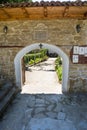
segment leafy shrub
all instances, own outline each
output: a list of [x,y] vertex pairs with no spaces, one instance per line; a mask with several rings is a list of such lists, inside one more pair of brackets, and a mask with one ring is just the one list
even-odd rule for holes
[[41,58],[36,58],[35,60],[35,64],[39,63],[40,61],[41,63]]
[[62,81],[62,61],[60,57],[58,57],[55,62],[55,69],[57,73],[59,81]]
[[44,61],[48,59],[48,56],[45,55],[42,59],[42,61]]
[[62,65],[62,61],[60,57],[58,57],[55,62],[56,65]]
[[29,65],[33,65],[34,64],[34,60],[31,59],[29,62]]
[[59,66],[57,70],[57,73],[59,81],[62,81],[62,66]]
[[[36,59],[39,58],[43,58],[43,60],[45,60],[44,56],[45,57],[47,53],[47,49],[35,49],[37,50],[33,50],[24,56],[24,62],[26,65],[31,63],[31,59],[34,60],[34,63]],[[41,59],[41,61],[42,61],[42,60]],[[36,60],[36,62],[37,62],[37,61]],[[40,62],[40,61],[39,60],[39,62]]]

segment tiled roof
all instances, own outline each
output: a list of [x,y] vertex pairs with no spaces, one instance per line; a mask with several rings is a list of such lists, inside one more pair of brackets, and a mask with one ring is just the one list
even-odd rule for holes
[[73,2],[69,2],[71,1],[67,2],[53,1],[49,2],[49,1],[46,2],[42,1],[40,2],[29,2],[15,3],[8,3],[0,4],[0,7],[7,7],[5,8],[12,7],[14,8],[19,7],[37,7],[50,6],[87,6],[87,1],[82,2],[80,1],[76,2],[78,1]]

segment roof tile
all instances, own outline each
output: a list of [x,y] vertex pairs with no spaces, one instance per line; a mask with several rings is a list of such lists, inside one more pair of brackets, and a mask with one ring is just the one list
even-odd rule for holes
[[5,8],[12,7],[14,8],[19,7],[36,7],[40,6],[38,7],[43,6],[87,6],[87,1],[82,2],[80,1],[76,2],[78,1],[73,2],[69,2],[71,1],[67,2],[53,1],[49,2],[49,1],[44,2],[46,1],[43,1],[39,2],[28,2],[14,3],[8,3],[0,4],[0,7],[7,7]]

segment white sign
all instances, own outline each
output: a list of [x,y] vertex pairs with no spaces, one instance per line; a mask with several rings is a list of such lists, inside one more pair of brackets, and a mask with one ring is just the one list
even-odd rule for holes
[[73,54],[79,54],[79,46],[74,46],[73,49]]
[[73,63],[78,63],[79,60],[79,56],[77,55],[73,55]]
[[79,47],[79,53],[80,55],[84,55],[85,53],[85,47]]
[[85,47],[84,50],[85,54],[87,54],[87,47]]

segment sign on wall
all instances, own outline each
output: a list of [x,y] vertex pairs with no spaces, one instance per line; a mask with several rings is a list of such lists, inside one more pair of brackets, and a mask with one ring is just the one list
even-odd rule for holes
[[70,54],[71,60],[75,65],[75,63],[78,64],[87,64],[87,46],[73,46],[73,49],[72,47]]

